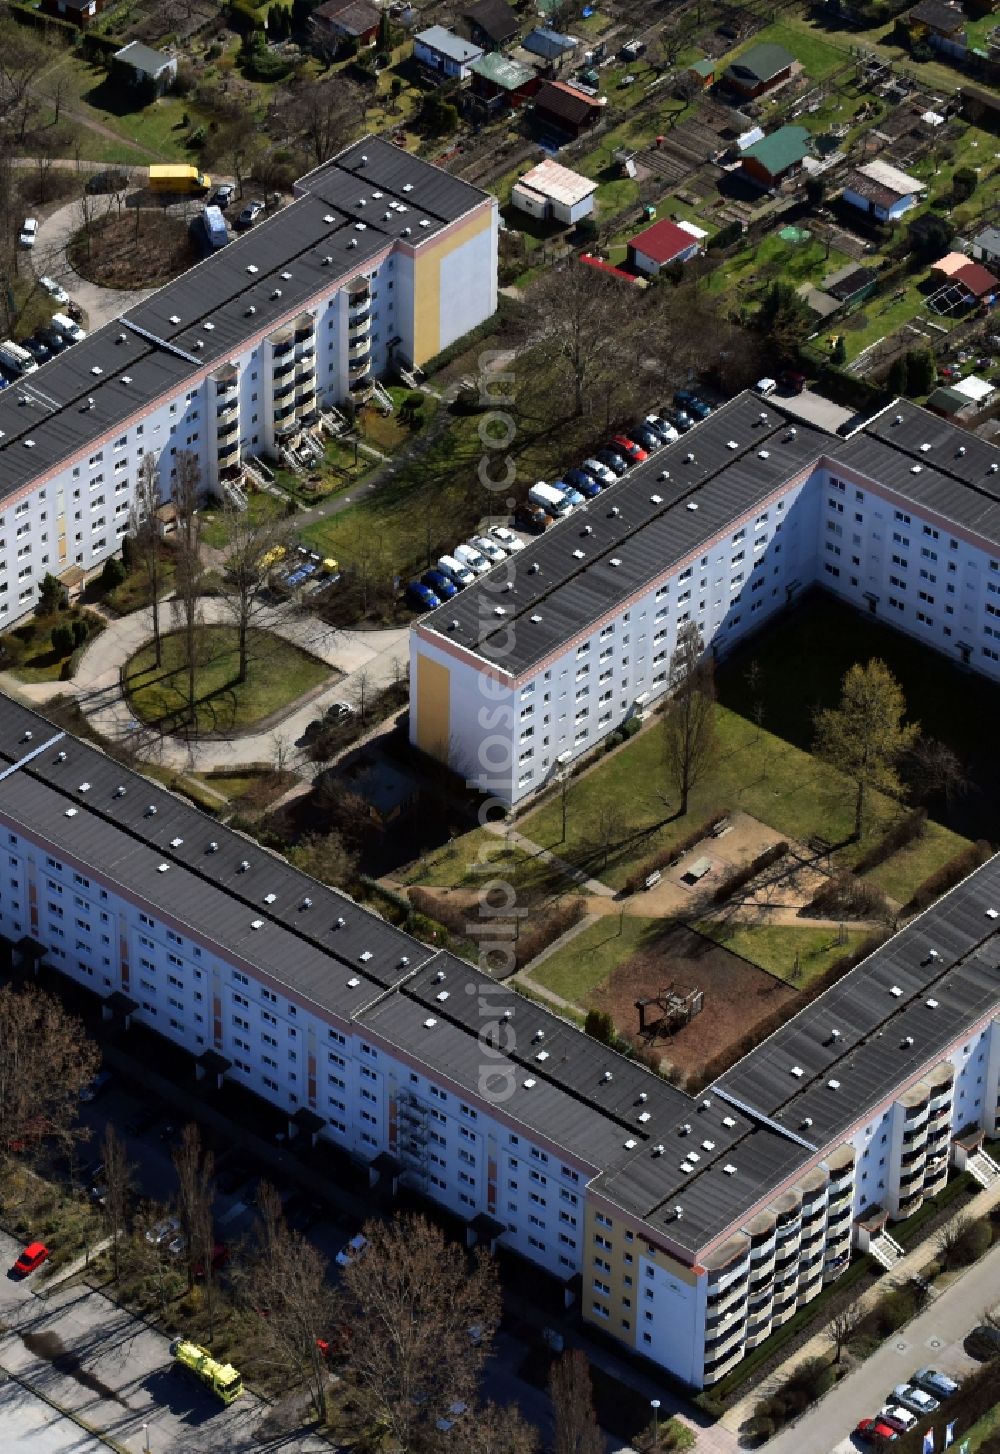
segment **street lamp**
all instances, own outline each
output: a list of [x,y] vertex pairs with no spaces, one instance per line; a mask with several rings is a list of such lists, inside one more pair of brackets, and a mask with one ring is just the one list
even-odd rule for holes
[[659,1399],[652,1399],[650,1403],[653,1413],[653,1450],[659,1450],[658,1422],[658,1415],[661,1404]]
[[145,1421],[142,1425],[143,1439],[143,1454],[150,1454],[149,1436],[148,1432],[149,1426]]

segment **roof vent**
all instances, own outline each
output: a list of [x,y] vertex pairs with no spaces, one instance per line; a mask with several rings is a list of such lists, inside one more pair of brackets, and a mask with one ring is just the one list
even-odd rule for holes
[[586,557],[582,549],[575,549],[572,553],[574,559],[578,559],[582,560]]
[[638,1117],[639,1122],[643,1124],[647,1123],[651,1118],[649,1112],[644,1111],[639,1114]]
[[699,507],[697,502],[689,501],[686,505],[687,510],[692,511],[697,511]]
[[609,563],[612,567],[616,568],[620,567],[622,563],[621,558],[616,557],[612,557]]
[[903,995],[903,990],[898,986],[893,985],[890,989],[890,994],[897,999]]
[[837,1079],[831,1079],[826,1083],[830,1089],[835,1091],[839,1089],[842,1083]]
[[736,1166],[730,1163],[723,1166],[723,1170],[724,1174],[731,1176],[735,1175],[737,1170]]
[[758,420],[762,425],[768,423],[768,415],[766,411],[761,411],[758,416]]
[[550,1051],[542,1050],[536,1053],[535,1058],[538,1062],[543,1062],[549,1058]]
[[688,452],[685,456],[685,461],[688,463],[693,463],[695,460],[695,456],[693,452]]
[[654,505],[658,505],[662,503],[662,497],[658,494],[654,494],[650,496],[650,502],[654,504]]
[[245,311],[245,316],[251,316],[255,315],[256,311],[256,307],[252,304],[247,307]]
[[127,341],[128,337],[127,333],[123,331],[117,335],[117,343],[123,343]]
[[593,527],[588,524],[583,527],[581,534],[589,536],[593,534]]
[[276,287],[272,290],[271,295],[271,299],[280,299],[282,296],[282,290]]
[[435,997],[438,1002],[444,1003],[449,998],[450,992],[447,990],[441,990]]
[[181,320],[180,316],[172,313],[169,317],[169,321],[171,324],[178,325],[180,324]]
[[939,951],[931,947],[928,951],[927,959],[934,961],[940,958]]
[[965,445],[959,445],[956,452],[959,457],[964,456],[967,451]]
[[333,214],[328,213],[323,216],[323,222],[329,225],[333,224],[337,220]]
[[769,451],[763,449],[758,451],[758,458],[765,460],[769,458]]
[[715,1148],[715,1143],[707,1139],[702,1142],[702,1149],[711,1153]]
[[912,1048],[915,1042],[913,1036],[908,1035],[903,1038],[901,1044],[901,1048]]
[[802,1129],[806,1129],[810,1128],[813,1124],[813,1118],[807,1115],[801,1122]]
[[929,998],[925,1001],[928,1008],[935,1009],[939,1007],[939,1003],[937,999],[933,998]]
[[86,407],[89,410],[93,410],[96,406],[96,400],[91,396],[87,398]]
[[674,1206],[673,1210],[675,1219],[680,1220],[683,1218],[683,1207],[679,1204]]
[[362,231],[366,230],[366,224],[359,221],[354,224],[354,231]]
[[919,474],[922,470],[922,466],[919,464],[915,464],[911,466],[910,471],[911,474]]
[[196,339],[193,344],[193,348],[198,351],[203,350],[204,346],[204,341],[200,339]]
[[175,848],[179,848],[183,843],[183,838],[179,836],[175,836],[171,841],[171,847]]
[[659,1143],[652,1148],[652,1154],[655,1156],[661,1156],[665,1154],[665,1146],[661,1143]]
[[168,871],[169,865],[166,863],[160,863],[158,866],[158,873],[165,873]]
[[126,788],[121,785],[116,788],[113,796],[116,798],[120,798],[126,796]]
[[841,1036],[841,1031],[837,1028],[833,1028],[830,1032],[830,1039],[833,1041],[837,1041]]
[[613,1073],[609,1070],[604,1070],[602,1077],[602,1082],[609,1082],[613,1080]]
[[503,1012],[503,1016],[504,1020],[512,1020],[514,1011],[510,1008],[505,1008]]
[[363,962],[367,962],[371,960],[373,956],[371,951],[365,950],[359,954],[359,959]]
[[543,618],[540,614],[534,613],[529,618],[530,622],[537,624],[541,623]]
[[1000,911],[993,908],[990,908],[985,911],[987,917],[993,920],[1000,918]]
[[529,573],[538,573],[540,570],[540,563],[537,561],[533,561],[528,568]]
[[412,228],[409,226],[405,226],[402,231],[402,235],[406,236],[410,236],[412,233]]
[[402,190],[406,193],[412,192],[413,188],[413,184],[409,182],[403,184]]
[[368,156],[366,154],[362,154],[359,158],[358,165],[363,167],[363,166],[367,165],[368,160]]
[[358,242],[356,238],[350,238],[347,242],[347,248],[355,248],[358,246]]
[[26,729],[22,735],[21,741],[28,741],[32,740],[33,734],[30,729]]
[[529,1077],[524,1080],[523,1084],[524,1088],[529,1089],[534,1088],[537,1083],[536,1079],[532,1077]]
[[927,442],[923,442],[919,447],[921,453],[925,453],[929,452],[931,448],[931,444]]
[[66,810],[65,815],[66,816],[71,818],[77,815],[78,811],[75,807],[71,807]]
[[274,903],[277,897],[275,893],[270,892],[264,896],[263,902],[269,905]]
[[722,1124],[726,1127],[731,1129],[736,1127],[736,1119],[729,1115],[723,1117]]
[[287,281],[292,279],[292,275],[291,272],[286,270],[281,272],[280,277]]
[[207,852],[211,853],[215,853],[219,850],[219,846],[218,842],[214,841],[210,841],[207,848]]
[[127,385],[132,382],[132,377],[126,374],[121,376],[120,382]]
[[84,793],[90,790],[91,784],[85,781],[79,784],[78,791]]
[[684,1123],[680,1128],[680,1133],[683,1135],[687,1135],[691,1133],[692,1127],[690,1123]]
[[791,1075],[797,1078],[802,1078],[804,1074],[802,1067],[794,1064],[790,1071]]
[[325,255],[322,259],[322,266],[328,266],[332,265],[333,259],[331,255]]
[[797,437],[797,430],[794,426],[790,426],[785,435],[785,439],[789,441]]
[[699,1153],[692,1151],[688,1153],[687,1159],[690,1163],[695,1164],[699,1162],[701,1158]]
[[637,1144],[636,1140],[633,1138],[628,1138],[624,1143],[624,1148],[630,1150],[634,1149]]
[[258,273],[259,269],[258,265],[251,263],[246,265],[246,272],[249,274],[254,275]]
[[738,442],[734,440],[729,440],[727,443],[727,447],[731,450],[737,450],[739,446]]
[[313,901],[310,896],[305,896],[302,901],[301,907],[304,911],[312,907]]
[[408,956],[401,956],[398,962],[400,967],[406,967],[410,962]]
[[621,512],[619,507],[616,505],[609,510],[609,518],[615,518],[620,516]]
[[347,986],[353,989],[359,987],[361,982],[359,978],[355,976],[353,976],[346,982]]
[[379,190],[375,190],[372,194],[373,199],[377,200],[381,200],[383,196],[383,192]]
[[155,816],[157,812],[157,807],[154,805],[149,805],[146,812],[147,817]]
[[36,442],[32,439],[28,439],[24,441],[24,446],[27,448],[32,449],[36,446]]
[[65,751],[59,751],[56,756],[56,761],[61,762],[65,761],[67,755]]
[[237,872],[244,873],[250,870],[250,862],[247,860],[242,860],[239,865]]
[[644,1091],[639,1093],[638,1100],[641,1103],[645,1103],[648,1099],[648,1093]]
[[680,1162],[680,1169],[683,1173],[688,1174],[692,1173],[693,1167],[687,1160]]
[[203,326],[205,330],[210,332],[215,330],[216,325],[210,321],[206,321]]
[[669,470],[663,470],[658,474],[658,479],[662,481],[666,481],[670,478],[670,474]]
[[1000,469],[1000,465],[996,462],[994,462],[989,465],[988,469],[988,473],[992,474],[996,474]]
[[711,1098],[707,1098],[702,1100],[701,1105],[701,1109],[706,1110],[711,1109],[712,1103]]
[[898,426],[903,423],[903,416],[901,413],[897,413],[894,417],[894,424]]

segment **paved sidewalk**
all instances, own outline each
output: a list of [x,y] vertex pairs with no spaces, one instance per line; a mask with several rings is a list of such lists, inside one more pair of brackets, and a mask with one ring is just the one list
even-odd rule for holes
[[[117,743],[141,738],[150,760],[174,770],[201,771],[275,761],[280,748],[293,768],[301,756],[294,747],[309,722],[338,700],[355,701],[363,681],[367,694],[390,685],[407,671],[408,631],[404,628],[368,632],[337,630],[287,604],[275,607],[256,617],[255,626],[275,633],[322,660],[341,675],[264,730],[224,739],[204,739],[190,743],[174,737],[158,737],[134,718],[122,692],[120,676],[124,664],[151,636],[151,615],[144,610],[110,622],[85,650],[71,681],[28,684],[0,675],[0,685],[14,696],[38,705],[58,695],[75,695],[85,716],[99,736]],[[222,598],[204,597],[200,604],[201,621],[209,625],[233,620]],[[161,626],[165,631],[174,625],[174,607],[168,601],[161,603]]]
[[543,862],[555,865],[570,880],[585,888],[589,894],[599,897],[612,899],[616,898],[616,891],[599,880],[589,877],[582,871],[549,850],[534,842],[503,821],[489,820],[484,825],[489,831],[506,840],[510,846],[515,846]]
[[[734,1434],[751,1416],[759,1400],[776,1389],[799,1364],[812,1357],[829,1356],[832,1346],[825,1326],[761,1382],[755,1383],[747,1395],[725,1413],[720,1422]],[[859,1305],[869,1309],[893,1284],[904,1282],[922,1269],[937,1253],[938,1228],[931,1236],[918,1244],[901,1258],[890,1271],[858,1298]],[[932,1309],[945,1297],[964,1289],[969,1305],[969,1316],[966,1330],[975,1323],[986,1296],[981,1279],[984,1262],[980,1262],[969,1269],[943,1292],[932,1294]],[[1000,1203],[1000,1180],[963,1206],[949,1222],[965,1217],[977,1218],[986,1215]],[[888,1340],[890,1346],[910,1337],[909,1329],[905,1328]],[[988,1255],[996,1260],[997,1287],[993,1297],[1000,1296],[1000,1259],[995,1252]],[[793,1441],[784,1445],[789,1454],[793,1449],[806,1454],[806,1446]],[[855,1372],[860,1373],[881,1356],[884,1346]],[[826,1454],[834,1447],[832,1441],[825,1445],[815,1445],[816,1454]],[[854,1421],[875,1409],[858,1408]],[[832,1390],[820,1407],[833,1400],[838,1390]],[[918,1354],[914,1368],[921,1362]],[[852,1374],[845,1384],[857,1375]]]

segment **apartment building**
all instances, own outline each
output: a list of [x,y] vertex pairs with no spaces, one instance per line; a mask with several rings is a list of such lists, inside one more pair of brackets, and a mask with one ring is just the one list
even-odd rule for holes
[[196,455],[205,488],[221,496],[253,456],[278,457],[327,407],[368,398],[389,363],[419,365],[492,314],[496,306],[496,199],[390,144],[369,136],[301,179],[291,203],[0,395],[0,628],[31,610],[42,576],[95,567],[118,548],[127,529],[139,468],[150,451],[158,460],[161,495],[169,497],[180,449]]
[[694,1099],[464,961],[421,943],[18,704],[0,696],[0,962],[6,968],[44,963],[96,996],[106,1017],[156,1033],[191,1057],[193,1071],[226,1076],[284,1112],[292,1135],[322,1137],[394,1184],[407,1184],[466,1222],[475,1237],[517,1252],[558,1283],[590,1323],[696,1388],[710,1385],[848,1266],[853,1245],[892,1256],[885,1222],[910,1215],[965,1159],[984,1178],[994,1174],[980,1144],[997,1129],[1000,1094],[1000,858],[994,858]]
[[415,625],[411,633],[411,740],[485,792],[515,806],[552,781],[563,767],[667,691],[678,627],[695,620],[707,645],[720,655],[815,582],[978,672],[1000,681],[1000,449],[905,401],[895,403],[846,437],[827,433],[748,391]]

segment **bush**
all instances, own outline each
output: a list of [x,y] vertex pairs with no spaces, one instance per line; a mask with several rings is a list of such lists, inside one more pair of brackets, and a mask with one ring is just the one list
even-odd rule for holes
[[604,740],[604,752],[610,752],[616,747],[621,745],[625,739],[622,731],[612,731]]
[[10,670],[17,667],[23,662],[26,652],[25,643],[15,635],[0,636],[0,670]]
[[606,1045],[612,1045],[616,1039],[616,1029],[610,1012],[597,1009],[592,1009],[587,1012],[584,1028],[586,1034]]
[[903,848],[922,837],[926,831],[927,811],[923,806],[913,810],[892,824],[880,840],[871,847],[854,866],[854,873],[862,874],[881,864]]
[[847,869],[834,875],[817,889],[802,912],[820,917],[837,918],[866,918],[882,916],[887,913],[887,901],[884,892],[875,885],[863,882]]
[[115,589],[122,584],[126,577],[125,566],[113,555],[106,560],[99,579],[100,591],[105,594]]
[[979,840],[967,848],[957,853],[943,865],[927,877],[917,888],[902,911],[908,914],[922,911],[984,863],[992,854],[992,847],[984,840]]
[[725,814],[717,814],[700,823],[681,839],[668,846],[662,848],[639,866],[626,880],[623,892],[629,894],[637,892],[644,887],[646,879],[652,874],[677,862],[699,843],[703,839],[710,836],[725,820]]
[[733,221],[720,229],[715,235],[710,238],[707,244],[707,250],[721,250],[741,241],[743,234],[743,224],[738,221]]
[[73,628],[68,624],[58,624],[51,629],[50,637],[53,649],[58,657],[66,657],[73,651]]
[[987,1219],[984,1218],[973,1222],[963,1231],[954,1248],[956,1259],[959,1265],[969,1265],[979,1259],[992,1246],[993,1236],[992,1227]]
[[767,849],[742,868],[734,870],[716,888],[711,899],[715,903],[722,903],[732,897],[762,872],[781,860],[789,851],[789,843],[783,840]]

